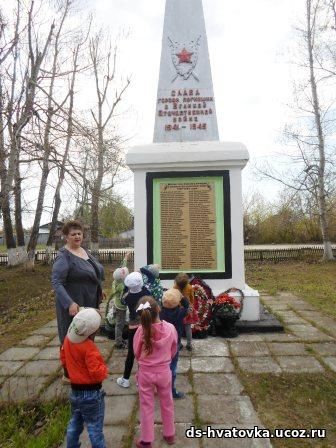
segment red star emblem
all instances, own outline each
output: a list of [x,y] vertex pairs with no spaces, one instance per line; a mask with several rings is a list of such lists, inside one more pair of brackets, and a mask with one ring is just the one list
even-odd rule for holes
[[179,64],[182,63],[192,63],[190,59],[191,59],[191,56],[195,53],[188,52],[184,47],[183,50],[179,53],[175,55],[179,58]]

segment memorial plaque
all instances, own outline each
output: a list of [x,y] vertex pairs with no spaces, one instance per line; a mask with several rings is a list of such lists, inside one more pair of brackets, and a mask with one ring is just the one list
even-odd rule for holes
[[230,272],[230,243],[231,239],[229,212],[229,177],[228,172],[220,172],[214,171],[197,174],[188,172],[170,173],[147,173],[148,229],[148,258],[151,262],[158,263],[161,267],[161,275],[184,271],[190,273],[225,274]]
[[214,182],[206,182],[174,183],[160,183],[161,248],[161,266],[163,270],[212,270],[216,270],[217,266],[216,229],[215,190]]

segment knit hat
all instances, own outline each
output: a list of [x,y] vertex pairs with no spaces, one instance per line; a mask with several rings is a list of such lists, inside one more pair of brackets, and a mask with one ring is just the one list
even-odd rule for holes
[[86,340],[90,335],[94,333],[99,329],[101,321],[101,317],[99,313],[96,309],[92,308],[84,308],[77,313],[74,317],[69,327],[67,335],[69,340],[73,343],[80,343]]
[[140,272],[133,272],[126,276],[124,283],[131,293],[137,293],[141,291],[143,285],[143,281],[142,276]]
[[153,279],[159,278],[159,268],[160,268],[158,264],[149,264],[151,265],[142,266],[144,267],[140,268],[140,272],[148,276],[148,274],[155,278]]
[[127,276],[129,275],[129,271],[127,267],[119,267],[121,268],[117,268],[113,273],[113,276],[114,280],[119,281],[124,281],[126,277]]
[[160,270],[160,266],[157,264],[149,264],[151,265],[147,265],[147,268],[149,272],[151,272],[154,277],[157,278],[159,277]]
[[178,306],[183,296],[181,292],[178,289],[172,288],[164,292],[162,299],[162,303],[165,308],[169,308],[170,309],[174,308]]

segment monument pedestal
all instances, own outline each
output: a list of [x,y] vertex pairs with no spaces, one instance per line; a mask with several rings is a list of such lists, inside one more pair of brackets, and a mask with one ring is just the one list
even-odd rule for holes
[[[241,172],[248,160],[249,156],[246,148],[242,143],[210,141],[187,142],[156,143],[144,146],[131,147],[126,158],[127,164],[134,173],[134,215],[135,233],[134,238],[135,260],[135,270],[149,263],[158,261],[152,246],[162,244],[155,239],[157,223],[153,217],[153,191],[149,188],[148,177],[160,177],[199,176],[209,178],[216,173],[225,172],[224,193],[224,210],[228,211],[224,216],[225,235],[222,248],[218,245],[217,252],[222,250],[226,253],[223,272],[217,269],[209,270],[209,275],[205,272],[201,276],[211,287],[215,296],[233,286],[245,291],[245,306],[241,320],[259,320],[259,296],[257,291],[251,290],[245,283],[244,260],[243,220]],[[169,279],[165,279],[165,269],[163,269],[163,286],[169,288],[173,285],[174,270],[171,270],[171,275]],[[193,272],[198,275],[193,269],[179,269],[179,271]],[[171,238],[179,238],[179,235],[172,235]],[[216,253],[219,260],[221,254]],[[192,204],[197,208],[199,204]]]

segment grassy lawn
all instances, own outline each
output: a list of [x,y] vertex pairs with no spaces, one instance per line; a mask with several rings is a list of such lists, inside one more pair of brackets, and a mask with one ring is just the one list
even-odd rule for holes
[[[45,250],[46,246],[46,244],[37,244],[36,249],[37,250]],[[7,253],[7,247],[4,245],[0,245],[0,253]]]
[[331,317],[336,319],[336,290],[335,286],[336,272],[336,262],[324,263],[284,262],[275,264],[269,263],[246,263],[246,282],[252,287],[268,294],[273,295],[280,291],[289,291],[308,302],[320,311]]
[[[29,333],[37,329],[55,317],[55,308],[54,295],[51,288],[50,278],[51,274],[51,267],[41,264],[36,264],[34,272],[28,272],[22,266],[10,268],[0,267],[0,353],[14,345],[19,341],[26,338]],[[105,290],[108,296],[111,285],[112,279],[111,267],[105,265]]]
[[58,448],[63,441],[65,430],[70,414],[70,408],[68,402],[60,401],[44,403],[35,402],[23,405],[0,406],[0,446],[4,448]]
[[328,372],[324,374],[283,374],[279,375],[265,374],[253,375],[240,372],[240,378],[258,413],[265,427],[273,431],[276,428],[319,429],[326,429],[326,439],[307,439],[303,440],[293,439],[272,439],[273,446],[277,448],[316,447],[327,447],[334,448],[336,444],[336,432],[335,428],[336,410],[336,375]]

